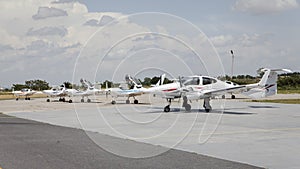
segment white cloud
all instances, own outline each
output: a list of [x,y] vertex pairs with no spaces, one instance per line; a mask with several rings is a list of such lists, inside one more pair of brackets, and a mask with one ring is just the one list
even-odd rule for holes
[[67,29],[61,26],[62,27],[49,27],[47,26],[42,28],[36,29],[34,29],[32,28],[28,30],[27,35],[32,36],[60,36],[62,37],[66,35],[67,33]]
[[85,23],[83,24],[89,26],[93,26],[98,27],[103,26],[114,20],[114,18],[110,16],[106,15],[103,15],[100,20],[100,21],[96,19],[91,19],[89,20]]
[[298,2],[295,0],[237,0],[234,5],[233,8],[238,11],[247,12],[254,14],[264,14],[275,13],[287,10],[298,8]]
[[37,14],[33,15],[32,18],[36,20],[41,19],[50,18],[48,17],[52,17],[67,16],[68,15],[67,12],[61,9],[59,9],[52,7],[39,7]]
[[234,39],[232,35],[222,35],[218,36],[215,36],[210,38],[210,39],[214,45],[219,46],[223,46],[227,45],[226,46],[233,43]]

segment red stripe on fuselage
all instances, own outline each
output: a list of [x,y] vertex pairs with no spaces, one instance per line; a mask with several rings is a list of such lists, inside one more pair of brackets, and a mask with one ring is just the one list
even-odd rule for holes
[[173,91],[178,89],[176,88],[169,88],[171,89],[161,90],[164,92],[168,92]]

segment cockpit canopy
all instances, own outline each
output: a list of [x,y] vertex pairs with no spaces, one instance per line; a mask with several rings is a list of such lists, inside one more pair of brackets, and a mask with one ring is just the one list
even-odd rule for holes
[[205,85],[212,84],[217,82],[217,80],[213,78],[200,76],[191,76],[187,77],[183,77],[181,80],[181,83],[186,86],[189,85]]
[[25,88],[20,90],[23,92],[27,92],[31,90],[29,89]]

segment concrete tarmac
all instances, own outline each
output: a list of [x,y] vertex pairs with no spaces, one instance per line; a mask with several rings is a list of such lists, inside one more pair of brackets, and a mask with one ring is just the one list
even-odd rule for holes
[[[202,102],[192,102],[192,112],[185,112],[181,106],[181,102],[173,102],[171,108],[171,113],[163,113],[162,109],[167,103],[163,100],[146,96],[142,96],[138,105],[131,104],[127,105],[122,101],[118,101],[119,104],[113,105],[109,104],[109,100],[103,97],[98,98],[92,103],[79,103],[80,98],[73,104],[55,102],[47,103],[43,99],[38,99],[30,101],[21,101],[17,103],[12,100],[0,102],[0,111],[19,117],[66,127],[76,128],[85,130],[90,139],[100,147],[106,151],[118,156],[138,158],[148,157],[152,158],[174,149],[205,155],[227,160],[268,168],[300,168],[300,162],[298,158],[300,155],[300,134],[300,115],[299,113],[300,105],[293,105],[270,103],[260,103],[244,102],[244,99],[228,100],[224,102],[219,100],[212,100],[212,105],[214,110],[210,113],[205,113],[202,109]],[[144,145],[155,145],[154,147],[150,146],[124,146],[117,140],[129,140],[135,143],[148,143]],[[99,133],[106,136],[113,136],[112,139],[104,139],[98,136]],[[299,95],[293,95],[293,97],[299,97]],[[284,98],[289,98],[285,94]]]
[[[246,169],[259,168],[250,165],[229,161],[192,153],[172,149],[157,156],[149,158],[142,158],[138,159],[121,157],[108,152],[102,149],[91,140],[89,138],[84,131],[77,129],[56,126],[34,121],[22,119],[2,114],[0,114],[0,168],[5,169],[16,169],[25,168],[36,169],[74,169],[83,168],[88,169],[111,168],[173,168],[235,168]],[[165,149],[164,147],[156,146],[112,137],[105,135],[93,133],[104,140],[111,141],[115,144],[122,144],[122,146],[134,149],[137,147],[149,147],[146,149]]]

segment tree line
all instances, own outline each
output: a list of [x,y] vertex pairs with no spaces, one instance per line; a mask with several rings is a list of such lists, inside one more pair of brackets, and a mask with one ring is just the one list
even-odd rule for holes
[[[285,90],[300,90],[300,72],[297,72],[293,73],[288,73],[280,74],[278,77],[278,89]],[[22,84],[13,84],[12,89],[16,90],[20,90],[24,88],[29,88],[35,90],[41,91],[42,90],[46,90],[50,89],[49,83],[44,80],[36,79],[38,80],[29,80],[24,82],[26,83]],[[261,73],[259,76],[255,77],[256,76],[246,75],[238,75],[231,77],[227,75],[224,77],[218,79],[231,81],[241,85],[242,85],[260,82],[259,81],[261,77]],[[155,84],[160,80],[160,76],[156,76],[152,77],[145,77],[143,80],[139,79],[144,87],[149,87],[154,84]],[[114,85],[112,81],[106,80],[104,82],[100,84],[103,88],[105,88],[107,83],[108,88],[114,87],[120,85],[118,84]],[[66,88],[75,88],[77,89],[82,87],[79,85],[73,84],[69,82],[65,82],[62,84],[64,84]],[[173,82],[169,79],[165,77],[164,84],[170,83]]]
[[[283,90],[300,90],[300,72],[295,72],[293,73],[289,73],[279,74],[277,83],[278,87],[278,89]],[[236,83],[242,85],[254,83],[258,83],[262,76],[263,75],[260,75],[257,77],[252,76],[248,75],[236,75],[238,76],[233,76],[232,78],[228,76],[225,77],[225,79]]]

